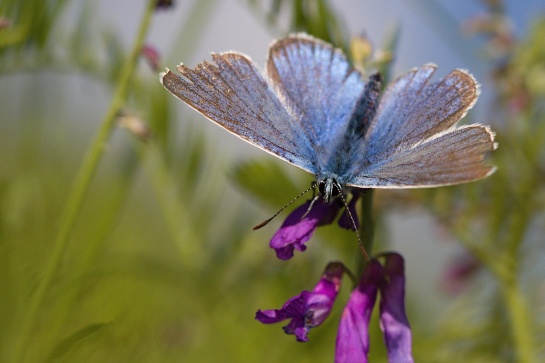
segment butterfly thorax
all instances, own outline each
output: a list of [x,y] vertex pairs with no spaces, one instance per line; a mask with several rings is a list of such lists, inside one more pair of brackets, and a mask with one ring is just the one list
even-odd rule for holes
[[327,158],[324,166],[320,168],[325,175],[319,175],[319,179],[325,183],[329,179],[334,180],[337,185],[343,185],[350,182],[353,178],[354,171],[361,171],[366,163],[366,159],[362,158],[364,154],[364,138],[377,111],[382,79],[378,72],[370,76],[360,97],[351,113],[350,119],[341,137],[333,141],[333,147],[329,146],[331,151]]

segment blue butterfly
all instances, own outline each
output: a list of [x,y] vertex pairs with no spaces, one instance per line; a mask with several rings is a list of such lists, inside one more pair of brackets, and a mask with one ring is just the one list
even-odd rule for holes
[[496,169],[483,163],[485,153],[495,149],[494,134],[489,127],[477,124],[460,126],[455,125],[477,101],[480,86],[467,71],[456,69],[439,81],[429,81],[437,66],[429,64],[413,69],[392,82],[380,98],[381,78],[377,73],[364,82],[361,74],[351,66],[342,52],[329,44],[304,34],[296,34],[277,41],[270,48],[264,78],[248,56],[233,52],[212,55],[213,63],[204,61],[192,69],[182,64],[177,67],[183,78],[169,70],[161,75],[162,84],[174,95],[220,126],[246,141],[316,176],[318,188],[327,202],[336,197],[347,187],[366,188],[407,188],[432,187],[462,183],[484,178]]

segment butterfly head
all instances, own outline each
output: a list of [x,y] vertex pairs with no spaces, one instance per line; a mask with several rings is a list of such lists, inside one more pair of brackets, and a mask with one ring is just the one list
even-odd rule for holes
[[322,180],[318,182],[318,189],[321,195],[323,195],[325,201],[329,203],[334,199],[336,199],[342,192],[342,187],[335,178],[329,177]]

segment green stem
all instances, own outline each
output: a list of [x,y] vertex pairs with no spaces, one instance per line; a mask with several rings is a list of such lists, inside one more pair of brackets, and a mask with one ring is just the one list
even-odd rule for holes
[[157,198],[160,207],[164,214],[168,229],[178,250],[183,266],[190,270],[195,270],[205,265],[205,258],[204,250],[194,243],[185,243],[188,241],[196,241],[201,238],[195,236],[191,214],[187,212],[187,208],[184,209],[180,201],[179,186],[174,179],[165,159],[160,149],[151,144],[147,149],[146,158],[143,163],[145,169],[149,174],[155,190],[157,194]]
[[505,245],[505,249],[500,253],[494,255],[484,249],[468,241],[471,239],[463,228],[457,228],[458,236],[467,248],[495,275],[499,282],[501,295],[507,312],[507,319],[511,327],[510,332],[512,339],[517,362],[526,363],[531,363],[536,362],[534,354],[534,332],[527,305],[517,284],[517,280],[519,268],[517,262],[517,257],[519,253],[520,245],[524,237],[529,216],[525,209],[518,209],[510,229],[511,233]]
[[[373,252],[373,243],[375,231],[375,223],[372,212],[373,210],[373,196],[374,192],[373,189],[367,189],[362,194],[361,198],[360,227],[359,232],[363,247],[370,258],[372,258]],[[368,261],[358,255],[356,275],[359,278]]]
[[[471,238],[464,229],[462,225],[457,230],[459,236],[465,236],[465,244],[484,265],[488,267],[498,280],[500,291],[507,313],[507,319],[511,327],[510,331],[517,362],[526,363],[536,362],[534,344],[534,331],[532,322],[529,314],[528,307],[517,283],[519,274],[518,257],[520,253],[520,247],[525,235],[530,217],[530,211],[522,206],[514,209],[517,211],[511,215],[512,221],[509,225],[509,232],[504,243],[499,243],[504,247],[501,252],[494,254],[487,252],[486,247],[481,248],[470,242]],[[527,200],[527,196],[521,196],[516,200]],[[523,190],[534,190],[528,186]]]
[[375,222],[373,218],[373,201],[374,189],[367,189],[363,194],[361,201],[361,216],[362,222],[360,228],[360,233],[362,240],[363,246],[367,252],[370,258],[372,256],[372,252],[375,230]]
[[508,281],[502,281],[501,286],[501,290],[507,309],[511,326],[511,333],[517,356],[515,361],[523,363],[530,363],[537,362],[534,355],[533,336],[533,329],[531,329],[532,324],[529,316],[527,306],[523,298],[523,295],[517,286],[515,279]]
[[[514,350],[517,358],[516,361],[523,363],[531,363],[536,362],[534,354],[534,333],[530,319],[527,305],[517,284],[517,280],[519,268],[517,263],[517,259],[521,242],[524,236],[525,227],[529,217],[523,211],[519,211],[518,216],[515,216],[515,221],[511,227],[511,235],[503,251],[495,255],[492,255],[484,249],[466,241],[465,246],[497,277],[500,287],[500,289],[507,313],[507,319],[511,327],[510,333],[512,338]],[[463,237],[464,233],[460,228],[458,235]]]
[[99,130],[86,154],[81,168],[78,173],[74,186],[69,195],[61,219],[61,224],[52,255],[47,264],[42,278],[30,302],[29,311],[24,317],[20,327],[20,337],[14,348],[14,362],[22,362],[26,348],[30,343],[30,336],[37,319],[38,312],[43,303],[47,291],[51,285],[60,265],[68,243],[68,239],[79,211],[85,198],[116,119],[117,114],[127,98],[130,82],[136,66],[151,20],[157,0],[149,0],[140,27],[138,34],[129,57],[123,67],[112,102],[106,114]]
[[[71,276],[74,281],[83,281],[96,262],[100,253],[108,241],[107,237],[122,214],[120,212],[124,205],[131,188],[131,183],[134,179],[134,175],[138,169],[137,160],[130,160],[128,168],[123,170],[116,179],[115,191],[111,192],[111,197],[108,204],[104,207],[105,213],[101,216],[101,220],[97,223],[92,236],[89,236],[89,241],[81,253],[81,259],[78,265],[79,269],[72,272],[73,276]],[[57,337],[62,328],[76,309],[76,303],[87,285],[82,283],[74,285],[74,288],[68,289],[64,297],[65,301],[70,302],[64,305],[64,308],[55,315],[55,320],[48,325],[48,335],[51,337]],[[47,356],[53,356],[58,345],[54,345]]]
[[534,334],[533,324],[529,316],[528,307],[517,283],[519,274],[518,256],[520,255],[520,247],[523,241],[530,217],[530,211],[526,208],[520,208],[513,216],[513,222],[511,225],[509,238],[505,250],[510,263],[509,263],[505,273],[498,276],[504,301],[506,306],[511,327],[511,334],[518,359],[517,362],[526,363],[536,362],[534,344]]

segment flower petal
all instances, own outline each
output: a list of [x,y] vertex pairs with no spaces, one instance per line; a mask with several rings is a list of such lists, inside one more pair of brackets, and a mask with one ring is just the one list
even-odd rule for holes
[[300,317],[304,316],[304,312],[308,295],[312,293],[308,291],[303,291],[302,293],[296,296],[291,298],[283,305],[281,309],[267,310],[259,310],[256,314],[256,319],[263,323],[268,324],[279,322],[287,319],[296,317]]
[[330,313],[334,302],[340,289],[344,267],[341,262],[333,262],[328,264],[320,280],[313,290],[314,295],[309,298],[307,309],[313,311],[311,326],[317,326],[323,323]]
[[290,299],[283,305],[281,309],[269,310],[262,311],[258,309],[255,318],[261,322],[267,324],[275,323],[287,319],[291,319],[290,323],[283,328],[287,334],[295,334],[298,341],[308,341],[307,334],[310,328],[306,326],[305,322],[306,318],[306,309],[309,298],[313,293],[304,290],[302,293]]
[[476,274],[482,266],[478,259],[468,252],[466,252],[459,256],[444,269],[441,278],[441,283],[440,287],[446,292],[454,295],[462,292],[466,288],[467,288],[470,281]]
[[142,48],[141,52],[151,69],[155,72],[159,70],[160,68],[160,58],[161,58],[157,48],[154,47],[150,45],[146,45]]
[[271,310],[258,310],[256,314],[256,319],[265,324],[275,323],[287,319],[291,319],[288,325],[282,327],[287,334],[294,334],[297,340],[303,342],[308,340],[307,334],[311,328],[320,325],[329,315],[338,292],[340,288],[341,281],[344,268],[342,264],[335,262],[329,264],[326,268],[322,277],[312,292],[304,291],[300,294],[290,299],[283,305],[281,309]]
[[379,262],[375,260],[371,260],[360,278],[359,286],[353,291],[347,304],[342,314],[336,341],[335,363],[367,362],[367,356],[369,349],[369,341],[368,326],[374,304],[376,299],[378,288],[382,281],[383,277],[383,269]]
[[275,249],[278,258],[284,260],[293,257],[294,250],[305,251],[307,247],[303,244],[308,241],[314,232],[317,226],[327,223],[332,221],[331,215],[338,212],[338,207],[334,204],[330,205],[324,202],[322,198],[317,198],[309,212],[309,207],[311,207],[311,201],[307,202],[293,211],[286,219],[280,228],[275,234],[270,242],[270,247]]
[[381,286],[380,319],[380,326],[383,332],[388,354],[388,358],[389,362],[410,363],[414,362],[412,355],[412,340],[410,326],[405,311],[405,304],[404,300],[405,290],[404,261],[402,256],[396,253],[388,253],[385,258],[384,269],[386,278]]

